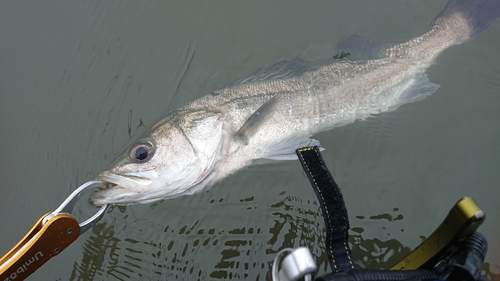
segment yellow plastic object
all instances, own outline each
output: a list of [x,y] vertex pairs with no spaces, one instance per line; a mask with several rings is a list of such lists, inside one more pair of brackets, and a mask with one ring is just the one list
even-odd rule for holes
[[22,280],[26,278],[51,258],[58,254],[79,237],[80,233],[80,229],[79,224],[75,218],[66,214],[59,214],[51,218],[43,223],[44,218],[53,213],[51,211],[40,218],[30,231],[16,246],[0,259],[0,280],[5,281],[16,280]]
[[405,269],[410,270],[421,268],[425,268],[426,264],[432,265],[436,263],[440,256],[456,243],[464,239],[473,234],[485,219],[485,214],[474,201],[471,197],[464,197],[456,203],[440,226],[423,242],[409,254],[405,257],[397,264],[390,269],[395,270]]

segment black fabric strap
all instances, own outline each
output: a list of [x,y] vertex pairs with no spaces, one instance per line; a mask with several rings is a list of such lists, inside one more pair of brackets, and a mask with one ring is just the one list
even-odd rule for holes
[[314,147],[297,148],[296,152],[303,168],[307,175],[320,203],[325,223],[326,231],[326,241],[325,249],[333,272],[346,272],[354,268],[355,266],[348,243],[349,220],[343,197],[338,186],[335,182],[333,178],[325,164],[318,147]]

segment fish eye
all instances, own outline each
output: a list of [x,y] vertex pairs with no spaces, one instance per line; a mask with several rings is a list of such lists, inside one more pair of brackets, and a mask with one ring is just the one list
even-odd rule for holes
[[145,162],[151,159],[154,154],[154,149],[153,145],[149,142],[145,141],[139,141],[139,142],[132,146],[129,155],[134,161],[139,162]]

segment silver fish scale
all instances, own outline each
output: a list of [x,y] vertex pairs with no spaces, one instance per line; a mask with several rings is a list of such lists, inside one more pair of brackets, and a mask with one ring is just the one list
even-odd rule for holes
[[264,103],[276,95],[280,96],[278,108],[272,119],[283,126],[292,126],[294,130],[287,130],[288,134],[297,133],[297,124],[301,124],[301,133],[311,134],[353,121],[357,118],[365,118],[368,113],[376,113],[379,109],[377,107],[381,92],[390,90],[412,77],[417,73],[423,73],[429,63],[420,63],[410,60],[405,61],[388,58],[372,61],[366,61],[356,62],[344,60],[320,67],[318,70],[305,73],[301,76],[280,80],[257,81],[216,91],[217,95],[209,95],[199,99],[181,108],[180,110],[210,108],[217,108],[229,113],[233,122],[232,127],[235,131]]

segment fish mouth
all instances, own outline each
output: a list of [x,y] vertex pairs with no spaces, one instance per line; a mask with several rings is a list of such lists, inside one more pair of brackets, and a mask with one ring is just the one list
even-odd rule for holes
[[90,199],[91,203],[97,206],[100,206],[105,204],[126,205],[135,204],[139,202],[144,195],[144,193],[158,176],[155,170],[149,170],[151,171],[133,172],[119,174],[106,171],[101,174],[96,178],[105,184],[107,188],[95,192]]
[[152,184],[153,180],[158,178],[157,172],[153,170],[149,170],[151,171],[133,172],[119,174],[106,171],[100,174],[97,179],[110,184],[121,186],[135,192],[143,192],[146,187]]

